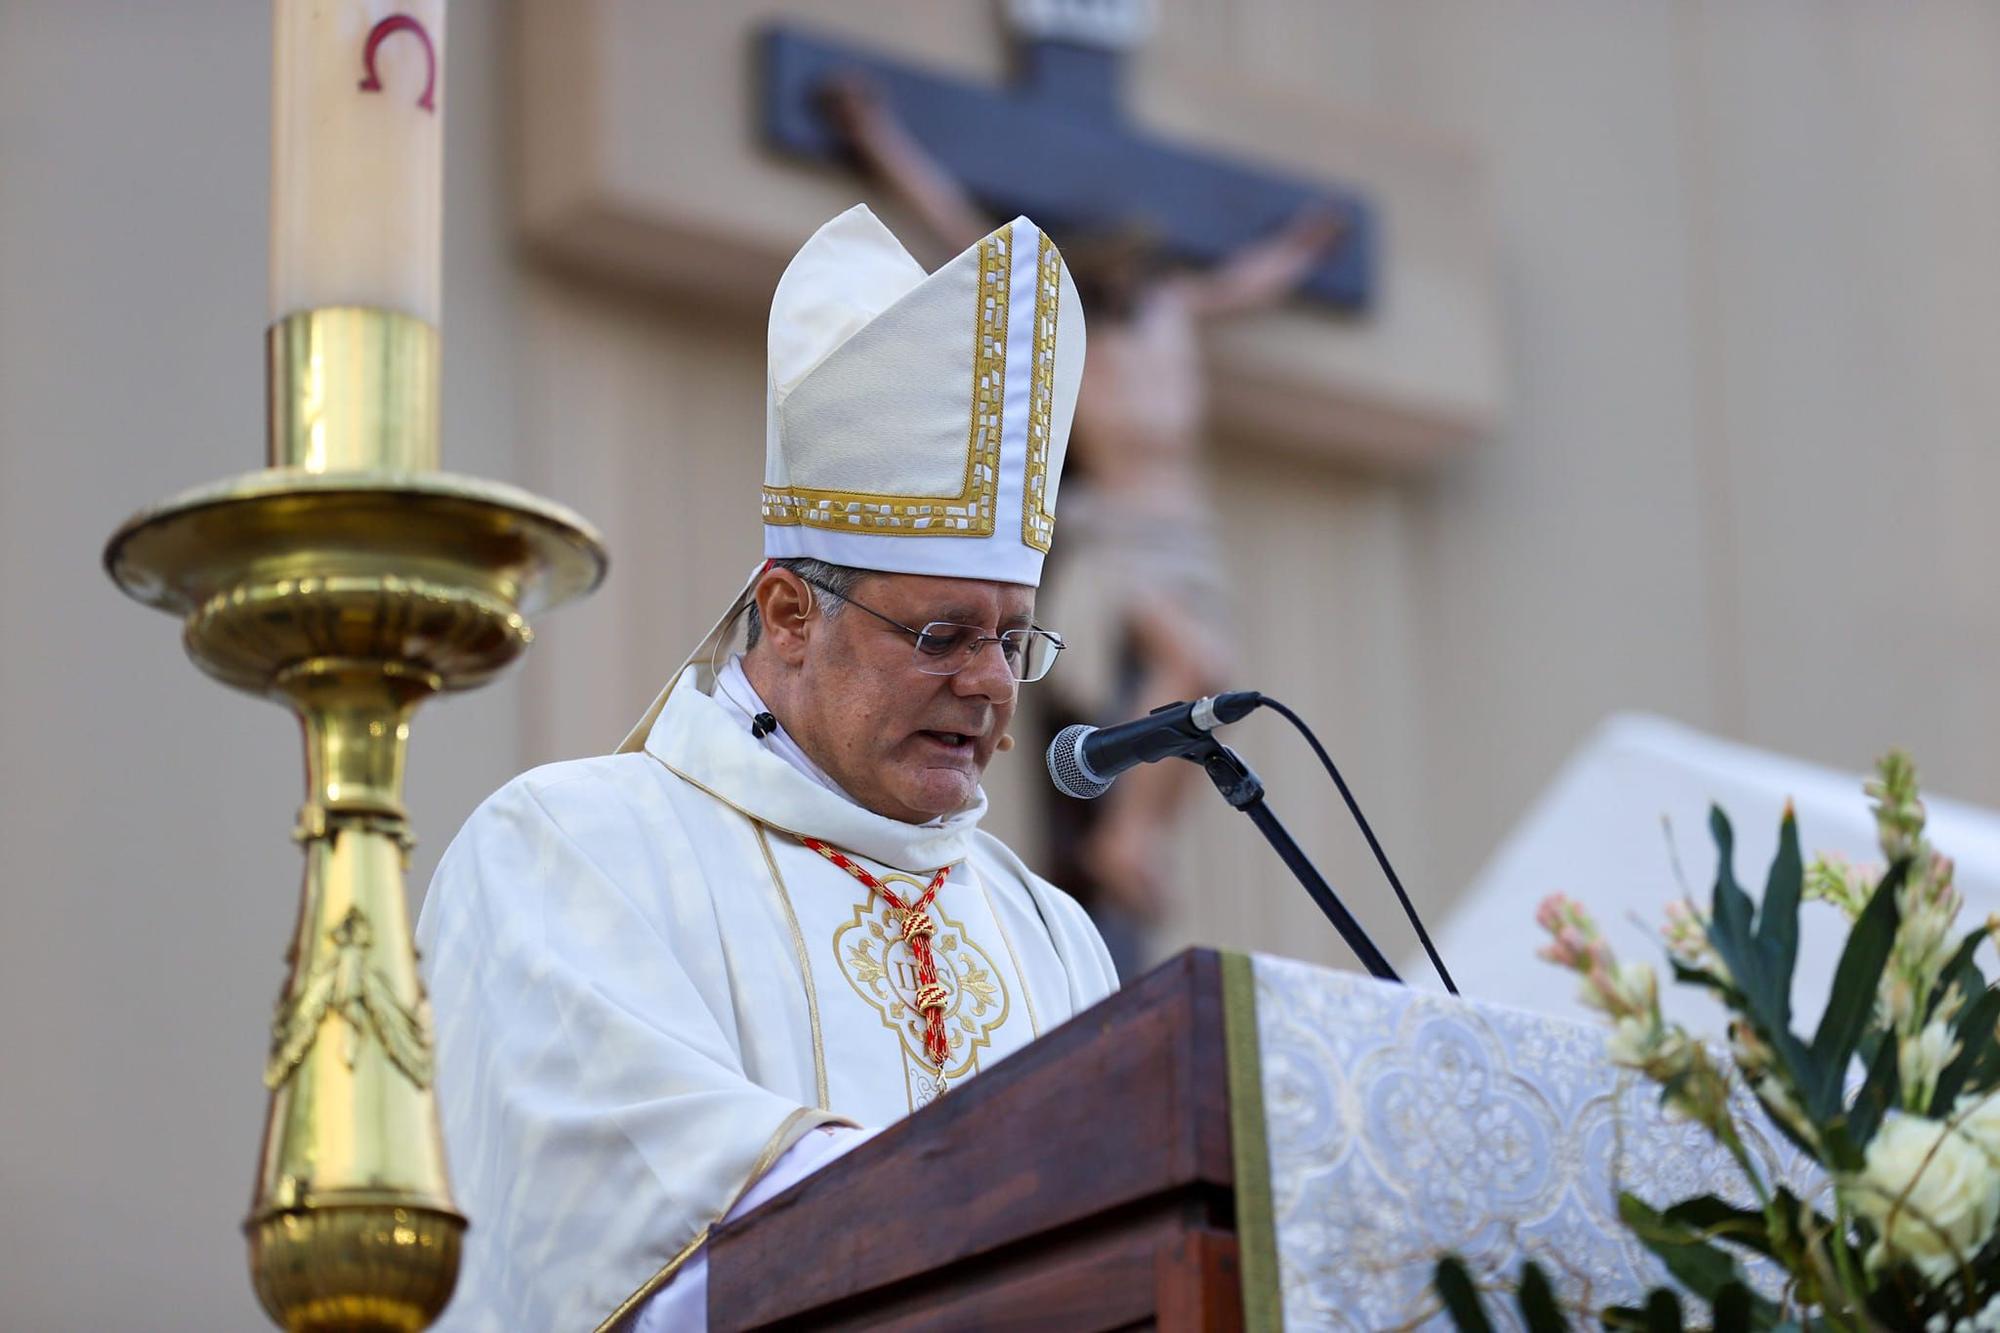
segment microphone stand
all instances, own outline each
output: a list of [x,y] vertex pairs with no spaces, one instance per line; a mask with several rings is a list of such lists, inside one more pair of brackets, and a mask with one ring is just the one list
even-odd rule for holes
[[1303,886],[1370,974],[1378,979],[1402,984],[1398,975],[1264,801],[1265,787],[1252,769],[1230,748],[1211,738],[1183,756],[1201,766],[1217,790],[1232,807],[1247,815]]

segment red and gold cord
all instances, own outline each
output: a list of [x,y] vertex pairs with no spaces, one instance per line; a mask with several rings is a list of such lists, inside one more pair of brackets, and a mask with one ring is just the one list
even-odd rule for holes
[[815,838],[802,837],[803,844],[828,859],[884,899],[899,916],[902,940],[908,944],[915,963],[918,985],[916,1004],[924,1019],[926,1052],[942,1077],[950,1055],[945,1020],[948,990],[940,983],[936,959],[930,942],[937,928],[928,910],[948,876],[949,866],[936,870],[927,889],[913,902],[907,902],[849,857]]

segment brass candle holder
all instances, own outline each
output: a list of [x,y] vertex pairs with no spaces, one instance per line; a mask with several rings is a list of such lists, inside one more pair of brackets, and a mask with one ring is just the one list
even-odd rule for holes
[[481,685],[519,655],[533,637],[526,617],[590,592],[607,565],[598,535],[573,512],[511,487],[438,472],[438,331],[411,316],[379,309],[331,308],[292,314],[267,333],[270,468],[184,493],[131,519],[112,536],[103,558],[113,580],[132,597],[182,618],[188,655],[222,683],[290,705],[303,726],[308,790],[294,833],[306,856],[302,903],[264,1073],[271,1097],[248,1233],[253,1283],[267,1313],[286,1330],[419,1330],[441,1313],[455,1285],[464,1219],[452,1203],[434,1094],[432,1025],[411,936],[403,881],[412,842],[402,796],[410,716],[429,695]]

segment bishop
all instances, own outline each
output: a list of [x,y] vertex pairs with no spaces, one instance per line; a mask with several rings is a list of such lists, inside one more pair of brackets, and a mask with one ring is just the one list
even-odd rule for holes
[[417,927],[439,1031],[437,1083],[456,1191],[473,1221],[447,1330],[703,1327],[705,1239],[717,1221],[786,1187],[872,1131],[916,1110],[1104,997],[1117,983],[1102,941],[1076,904],[979,827],[987,806],[980,777],[1006,738],[1020,688],[1053,668],[1064,640],[1034,614],[1085,352],[1082,313],[1061,254],[1035,223],[1017,217],[929,275],[864,206],[832,219],[805,244],[778,282],[769,323],[766,471],[761,496],[764,561],[616,754],[540,767],[511,781],[475,811],[442,859]]

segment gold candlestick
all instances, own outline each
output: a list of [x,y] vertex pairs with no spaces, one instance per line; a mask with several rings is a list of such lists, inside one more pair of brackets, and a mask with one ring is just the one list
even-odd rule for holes
[[574,513],[511,487],[431,471],[437,463],[437,331],[420,320],[382,309],[330,308],[290,314],[269,330],[270,468],[189,492],[133,517],[109,540],[104,559],[113,580],[132,597],[183,618],[185,647],[198,666],[226,684],[289,704],[304,725],[308,792],[294,834],[306,853],[301,911],[264,1071],[271,1098],[248,1232],[253,1283],[266,1310],[286,1330],[419,1330],[441,1313],[455,1284],[464,1219],[452,1204],[434,1095],[431,1022],[410,934],[403,880],[411,838],[402,798],[410,715],[430,694],[480,685],[519,655],[533,637],[526,617],[587,593],[602,579],[606,561],[598,536]]

